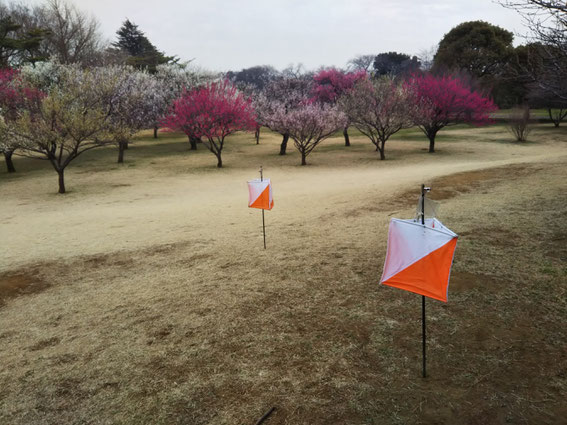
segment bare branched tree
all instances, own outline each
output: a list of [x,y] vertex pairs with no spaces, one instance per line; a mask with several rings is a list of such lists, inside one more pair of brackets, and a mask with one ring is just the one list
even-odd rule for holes
[[506,7],[517,10],[524,18],[527,26],[532,33],[533,40],[541,44],[543,48],[538,50],[539,57],[535,60],[538,65],[537,70],[529,66],[524,66],[523,69],[535,87],[558,99],[567,100],[567,3],[563,0],[500,0],[501,4]]
[[514,136],[517,142],[523,142],[527,140],[527,137],[531,130],[531,117],[530,110],[528,105],[523,105],[522,107],[516,108],[511,111],[508,116],[508,129]]
[[358,71],[362,70],[367,72],[371,72],[376,55],[370,54],[362,55],[362,54],[354,57],[347,62],[347,66],[350,71]]
[[304,78],[307,74],[304,65],[301,63],[296,64],[298,65],[294,65],[293,63],[281,71],[281,75],[285,78]]
[[44,39],[43,48],[46,56],[57,59],[61,63],[65,64],[76,63],[88,63],[99,54],[103,47],[102,37],[99,28],[100,24],[96,18],[81,11],[73,5],[62,0],[48,0],[47,4],[39,10],[39,22],[40,26],[49,30],[49,35]]
[[434,58],[438,50],[438,45],[434,45],[429,48],[423,49],[418,52],[418,57],[421,64],[421,69],[425,71],[430,71],[433,66]]

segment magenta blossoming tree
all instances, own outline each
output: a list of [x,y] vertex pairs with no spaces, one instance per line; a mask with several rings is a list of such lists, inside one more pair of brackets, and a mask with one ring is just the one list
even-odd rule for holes
[[385,159],[385,144],[390,137],[403,128],[411,127],[413,125],[412,116],[416,114],[411,112],[416,108],[413,94],[409,88],[398,83],[392,78],[384,77],[376,80],[365,79],[357,83],[354,88],[340,99],[340,105],[347,115],[351,123],[363,134],[367,136],[379,152],[381,161]]
[[470,123],[476,125],[482,125],[490,123],[490,113],[498,109],[491,100],[472,90],[458,78],[449,76],[436,76],[429,74],[412,76],[406,83],[406,87],[414,92],[416,106],[415,110],[414,121],[428,138],[430,142],[429,149],[430,154],[434,152],[435,138],[439,130],[447,126],[462,123]]
[[212,83],[202,88],[186,92],[174,102],[169,115],[163,121],[163,126],[173,130],[183,131],[189,137],[204,138],[203,142],[207,147],[217,158],[217,167],[222,167],[222,152],[226,137],[238,131],[245,130],[254,130],[256,126],[256,120],[255,113],[250,100],[241,93],[228,80],[217,83]]
[[[322,70],[314,76],[313,97],[318,102],[332,105],[336,104],[339,98],[353,88],[358,81],[367,77],[366,71],[361,70],[354,72],[350,72],[346,73],[334,68]],[[350,146],[350,141],[348,133],[349,122],[347,121],[343,130],[343,134],[345,139],[345,146]]]
[[162,119],[160,126],[170,130],[181,131],[187,135],[192,150],[197,150],[197,140],[200,138],[196,135],[201,134],[200,120],[196,119],[198,112],[193,102],[195,95],[194,91],[185,91],[179,98],[174,101],[170,109],[169,114]]
[[294,145],[300,153],[302,158],[301,165],[306,165],[306,157],[324,140],[340,129],[343,128],[347,120],[345,115],[335,106],[324,105],[314,103],[310,104],[305,104],[298,108],[286,112],[284,108],[281,108],[274,114],[279,123],[281,129],[286,131],[294,141]]
[[[154,138],[158,137],[158,130],[164,118],[168,113],[174,101],[180,97],[184,91],[201,87],[216,80],[218,76],[215,74],[187,64],[179,64],[161,64],[156,67],[156,73],[152,75],[154,88],[151,91],[151,95],[154,99],[151,103],[152,107],[151,120],[151,125],[154,130]],[[196,139],[191,142],[191,149],[195,151],[197,141]]]

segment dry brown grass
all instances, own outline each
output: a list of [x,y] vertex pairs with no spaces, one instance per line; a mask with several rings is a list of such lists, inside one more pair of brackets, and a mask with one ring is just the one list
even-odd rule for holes
[[[235,137],[223,158],[227,169],[216,170],[210,152],[189,153],[175,136],[157,143],[145,138],[128,150],[126,167],[115,167],[113,149],[92,154],[68,172],[69,195],[57,197],[55,174],[47,168],[32,171],[33,162],[15,162],[21,175],[1,179],[0,236],[8,242],[0,266],[0,362],[0,422],[14,424],[118,423],[253,424],[271,406],[278,408],[265,424],[532,423],[561,424],[567,415],[563,402],[567,391],[566,308],[566,134],[539,128],[532,133],[533,142],[523,145],[508,143],[505,128],[452,130],[435,155],[425,153],[426,142],[392,141],[386,149],[387,161],[379,162],[368,141],[354,137],[352,149],[342,148],[340,139],[333,139],[307,159],[312,165],[300,168],[298,154],[277,156],[278,137],[267,135],[258,147],[245,135]],[[460,235],[447,304],[428,301],[429,379],[420,379],[420,298],[412,294],[376,285],[382,269],[388,218],[411,216],[420,182],[432,183],[432,196],[442,200],[441,219]],[[260,212],[247,209],[245,179],[253,178],[260,163],[274,182],[276,206],[267,214],[268,250],[262,250]]]

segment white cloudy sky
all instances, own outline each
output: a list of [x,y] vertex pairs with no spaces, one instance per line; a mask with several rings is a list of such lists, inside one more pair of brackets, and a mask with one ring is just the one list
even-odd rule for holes
[[185,60],[194,58],[198,65],[215,70],[224,71],[230,69],[236,70],[255,65],[270,64],[280,69],[292,63],[302,63],[307,69],[314,69],[322,65],[343,67],[354,55],[395,51],[414,54],[436,45],[445,33],[461,22],[473,20],[484,20],[517,33],[524,33],[521,19],[515,11],[506,9],[490,0],[278,0],[73,0],[78,7],[95,15],[100,21],[103,34],[109,39],[114,39],[116,31],[127,17],[137,25],[159,49],[169,54],[175,54]]

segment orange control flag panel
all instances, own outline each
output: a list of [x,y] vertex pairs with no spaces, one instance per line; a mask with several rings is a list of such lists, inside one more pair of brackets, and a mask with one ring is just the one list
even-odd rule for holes
[[272,187],[270,179],[255,179],[248,182],[249,196],[248,207],[255,208],[267,210],[271,210],[274,204],[273,197]]
[[425,224],[412,220],[391,219],[389,228],[387,252],[381,284],[394,287],[412,292],[442,301],[447,302],[450,272],[458,236],[436,219],[425,219]]

